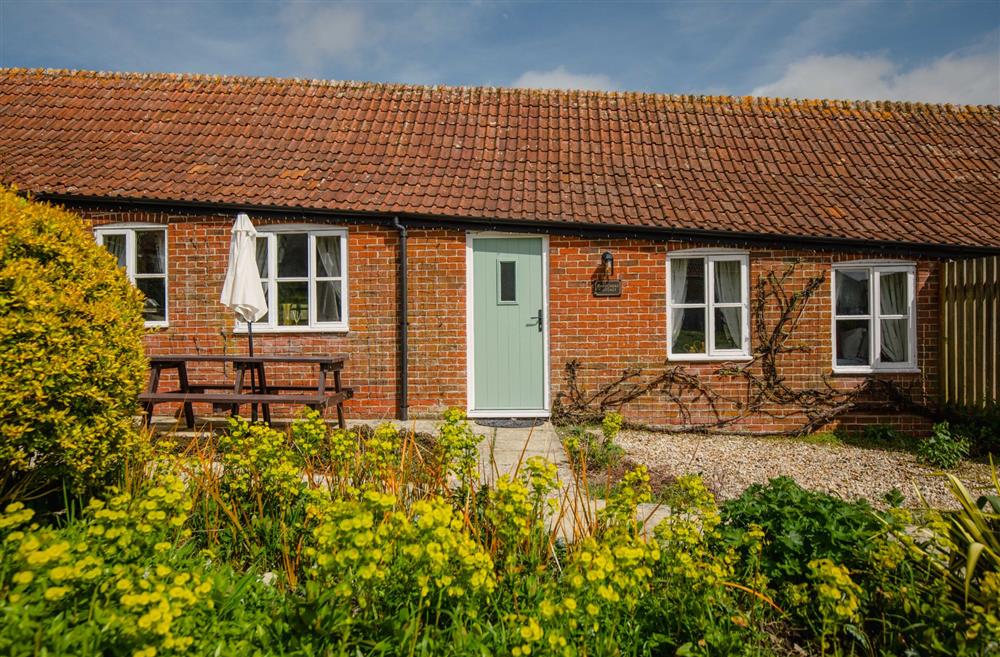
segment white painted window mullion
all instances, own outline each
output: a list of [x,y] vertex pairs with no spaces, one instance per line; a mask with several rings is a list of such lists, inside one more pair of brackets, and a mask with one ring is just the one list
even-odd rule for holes
[[317,250],[315,233],[309,233],[308,236],[307,279],[307,284],[308,324],[311,328],[317,324],[316,293],[317,284],[316,281],[316,274],[318,270],[316,264]]

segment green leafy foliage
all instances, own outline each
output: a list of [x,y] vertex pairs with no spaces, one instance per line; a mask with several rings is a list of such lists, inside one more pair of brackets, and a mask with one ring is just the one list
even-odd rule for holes
[[[968,549],[955,532],[993,527],[986,511],[953,516],[932,512],[916,516],[900,508],[883,513],[800,489],[784,479],[751,490],[723,510],[698,476],[682,476],[672,483],[671,510],[652,528],[641,523],[637,507],[653,499],[649,473],[641,466],[624,473],[600,510],[590,500],[565,497],[557,466],[535,455],[487,487],[474,477],[459,482],[469,438],[459,414],[452,414],[428,443],[387,424],[368,430],[329,429],[315,413],[307,413],[284,432],[235,419],[217,443],[201,443],[132,471],[120,484],[54,526],[41,521],[21,502],[9,505],[0,517],[0,652],[13,655],[98,654],[150,657],[173,655],[415,655],[618,656],[681,655],[785,655],[794,644],[805,654],[938,655],[993,655],[1000,639],[1000,584],[996,560],[982,553],[974,565],[959,553]],[[955,577],[972,571],[968,604]]]
[[739,497],[725,503],[722,508],[723,519],[733,528],[761,527],[770,539],[761,556],[763,570],[775,585],[804,581],[809,574],[808,563],[817,559],[827,559],[853,569],[865,562],[865,545],[883,529],[867,501],[847,502],[831,496],[803,489],[789,477],[778,477],[763,485],[752,485]]
[[986,457],[992,454],[1000,458],[1000,400],[987,403],[983,408],[951,407],[945,409],[944,414],[950,424],[951,431],[954,435],[969,441],[971,456]]
[[[577,469],[582,468],[596,472],[601,472],[618,467],[624,459],[625,450],[614,441],[621,427],[621,416],[616,413],[609,413],[603,422],[601,434],[597,434],[584,427],[571,427],[564,438],[563,443],[572,462]],[[617,416],[617,421],[611,416]]]
[[78,490],[98,485],[123,462],[125,452],[137,438],[132,424],[138,394],[146,372],[141,340],[143,332],[142,298],[106,250],[97,245],[78,217],[54,206],[25,199],[11,190],[0,188],[0,489],[23,485],[66,484]]
[[266,638],[246,632],[250,628],[270,624],[280,598],[252,574],[238,575],[226,564],[213,563],[208,555],[196,553],[186,523],[193,504],[182,481],[163,464],[133,493],[110,489],[105,499],[92,499],[80,518],[61,529],[32,524],[33,512],[19,503],[9,504],[0,518],[0,598],[0,652],[7,655],[121,654],[150,656],[158,654],[211,654],[218,649],[229,655],[251,655],[249,647],[266,645]]
[[601,424],[602,433],[606,442],[613,443],[617,437],[624,423],[624,418],[620,413],[612,411],[605,414]]
[[954,433],[951,429],[949,422],[944,421],[934,425],[932,434],[920,442],[917,449],[918,458],[922,461],[934,466],[947,469],[955,467],[964,458],[968,456],[970,445],[968,439]]

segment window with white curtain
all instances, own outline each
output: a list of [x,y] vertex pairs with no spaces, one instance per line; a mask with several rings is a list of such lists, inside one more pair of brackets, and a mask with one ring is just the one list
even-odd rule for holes
[[257,240],[257,265],[268,302],[268,314],[253,325],[255,329],[296,331],[307,330],[348,330],[347,262],[347,235],[345,230],[317,229],[275,226],[259,228]]
[[745,252],[728,250],[689,250],[668,253],[668,355],[671,360],[725,360],[750,357],[749,314],[749,275],[748,256]]
[[842,372],[904,371],[916,369],[915,267],[911,264],[888,263],[845,262],[834,265],[833,273],[833,330],[834,348],[833,361],[834,371]]
[[117,259],[119,267],[125,270],[129,278],[145,296],[143,315],[147,326],[166,326],[168,318],[167,259],[166,229],[161,226],[131,225],[116,225],[97,229],[95,233],[97,242],[107,248]]

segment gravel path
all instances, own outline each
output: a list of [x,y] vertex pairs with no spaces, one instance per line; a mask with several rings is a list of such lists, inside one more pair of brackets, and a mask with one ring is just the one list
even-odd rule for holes
[[[954,508],[956,504],[946,487],[946,478],[933,475],[935,470],[917,462],[914,455],[902,452],[837,445],[814,444],[795,439],[683,434],[676,435],[623,431],[616,440],[632,460],[674,476],[699,472],[721,499],[734,498],[752,483],[766,483],[769,479],[783,475],[790,476],[804,488],[830,493],[851,500],[862,497],[879,506],[883,506],[882,497],[893,488],[898,488],[906,498],[905,505],[911,507],[922,506],[913,486],[917,486],[931,505],[940,508]],[[990,488],[989,465],[964,462],[953,470],[975,497]]]

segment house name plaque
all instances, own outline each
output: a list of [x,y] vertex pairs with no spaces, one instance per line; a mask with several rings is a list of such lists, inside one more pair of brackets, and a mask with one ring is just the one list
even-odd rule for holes
[[596,297],[618,297],[622,295],[622,281],[619,279],[606,279],[604,280],[595,280],[593,283],[593,295]]

